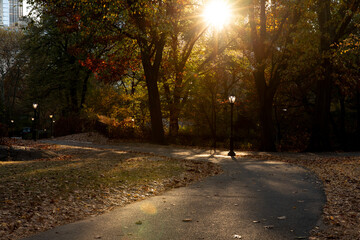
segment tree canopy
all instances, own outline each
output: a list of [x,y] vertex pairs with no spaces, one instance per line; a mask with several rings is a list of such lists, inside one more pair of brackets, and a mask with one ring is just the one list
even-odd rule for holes
[[[106,132],[117,131],[120,135],[150,137],[154,142],[163,144],[168,141],[195,144],[227,145],[230,128],[230,107],[227,99],[229,95],[236,95],[234,121],[235,143],[238,148],[255,148],[268,151],[285,150],[303,150],[322,151],[334,148],[348,149],[357,147],[360,126],[359,60],[359,1],[327,1],[301,0],[292,1],[274,0],[226,1],[228,14],[227,22],[218,26],[205,18],[204,13],[210,1],[180,0],[125,0],[111,1],[103,0],[89,1],[79,0],[59,1],[29,0],[33,7],[33,18],[25,31],[20,54],[25,62],[21,80],[24,86],[34,86],[27,89],[22,105],[39,100],[43,114],[55,112],[60,116],[78,115],[108,124]],[[21,59],[15,50],[9,58]],[[11,105],[3,100],[2,111]],[[14,75],[10,81],[18,79]]]

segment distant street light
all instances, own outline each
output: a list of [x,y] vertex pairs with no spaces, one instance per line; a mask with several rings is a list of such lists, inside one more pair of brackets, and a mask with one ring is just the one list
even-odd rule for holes
[[49,116],[51,122],[50,133],[51,138],[53,138],[53,123],[56,121],[53,121],[53,115],[52,114],[50,115]]
[[228,156],[234,156],[236,155],[234,151],[233,136],[233,108],[235,101],[236,97],[235,96],[231,96],[229,97],[229,101],[231,108],[231,118],[230,116],[231,121],[231,125],[230,140],[230,150],[228,154]]
[[37,135],[36,137],[37,133],[37,109],[38,105],[37,103],[33,103],[34,114],[33,127],[33,140],[36,141]]
[[10,137],[14,136],[13,135],[14,129],[14,120],[10,120],[11,125],[10,123],[11,126],[10,127]]

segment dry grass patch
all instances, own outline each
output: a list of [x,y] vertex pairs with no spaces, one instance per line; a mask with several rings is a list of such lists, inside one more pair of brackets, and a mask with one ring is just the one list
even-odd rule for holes
[[[110,210],[114,207],[120,206],[158,194],[170,188],[184,186],[194,181],[200,180],[207,176],[220,173],[221,169],[213,163],[178,160],[150,155],[115,151],[111,150],[61,146],[39,146],[58,153],[58,157],[25,161],[0,161],[0,239],[17,239],[64,224],[76,221],[92,215],[97,215]],[[32,142],[32,147],[37,147]]]

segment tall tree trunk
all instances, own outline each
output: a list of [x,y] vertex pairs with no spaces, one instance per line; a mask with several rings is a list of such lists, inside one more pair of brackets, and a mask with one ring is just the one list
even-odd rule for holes
[[[355,135],[356,139],[360,139],[360,84],[358,81],[357,85],[356,94],[356,114],[357,119],[356,124],[356,130]],[[356,141],[354,141],[357,146],[360,144],[360,141],[358,140]]]
[[[323,57],[320,64],[321,74],[318,78],[316,86],[316,96],[315,107],[313,117],[313,127],[308,150],[313,151],[326,151],[331,150],[329,135],[329,125],[331,96],[331,91],[333,82],[332,75],[332,68],[329,51],[333,43],[338,43],[342,38],[348,34],[348,27],[359,8],[360,2],[359,0],[344,1],[345,7],[340,9],[337,15],[343,18],[337,23],[335,22],[331,15],[331,5],[333,1],[329,0],[317,0],[317,5],[318,13],[317,11],[320,34],[320,53]],[[345,15],[343,9],[347,9]]]
[[86,75],[83,82],[81,96],[80,106],[80,110],[82,109],[84,104],[85,104],[87,91],[88,87],[88,81],[90,77],[91,73],[91,71],[87,71],[86,74]]
[[216,95],[214,94],[212,94],[212,112],[211,117],[212,115],[212,126],[211,131],[212,129],[213,143],[213,148],[214,152],[216,152],[217,142],[217,123],[216,125],[217,121],[216,106]]
[[312,151],[327,151],[331,150],[329,135],[329,124],[330,110],[331,96],[332,78],[331,76],[332,68],[328,53],[330,49],[332,32],[329,24],[331,19],[330,6],[331,0],[318,0],[318,19],[321,37],[320,42],[320,53],[323,57],[320,65],[321,73],[317,80],[316,87],[316,94],[315,107],[313,117],[313,121],[312,132],[309,145],[307,150]]
[[343,150],[346,150],[347,148],[347,137],[345,125],[346,110],[345,107],[345,97],[341,92],[339,89],[340,95],[339,93],[340,111],[340,139]]
[[6,110],[5,105],[6,107],[5,100],[5,93],[4,82],[4,78],[5,77],[1,76],[0,83],[0,121],[1,123],[5,123],[6,119],[5,118],[5,112]]
[[205,31],[205,30],[198,32],[194,33],[190,39],[186,43],[179,39],[180,33],[178,22],[173,22],[173,30],[174,30],[172,38],[171,49],[172,49],[171,54],[174,66],[175,74],[175,80],[173,93],[171,99],[169,87],[167,87],[166,93],[168,97],[170,117],[170,129],[169,135],[172,137],[177,137],[179,128],[179,120],[180,114],[187,99],[187,95],[184,91],[184,86],[186,82],[184,84],[185,68],[186,64],[190,57],[193,48],[195,44]]
[[260,150],[267,151],[276,151],[274,140],[273,121],[272,116],[273,100],[275,93],[277,85],[274,81],[279,79],[272,79],[271,77],[268,84],[265,77],[265,63],[267,58],[265,45],[266,45],[266,0],[260,0],[260,31],[258,35],[257,30],[257,25],[255,19],[255,14],[254,10],[255,6],[255,2],[254,0],[253,5],[250,9],[250,15],[251,35],[252,47],[255,54],[256,63],[254,74],[255,85],[257,90],[259,101],[259,114],[261,126],[261,141]]
[[75,113],[75,114],[79,113],[79,107],[78,92],[79,82],[80,70],[76,62],[76,58],[73,56],[69,56],[68,63],[72,66],[71,71],[71,76],[69,76],[69,102],[69,107],[70,113]]
[[274,142],[274,136],[272,112],[273,97],[266,97],[267,99],[262,103],[260,108],[261,110],[260,118],[262,127],[261,150],[268,151],[276,151],[275,145]]
[[330,109],[331,95],[330,97],[332,83],[330,74],[329,74],[331,70],[330,63],[325,59],[323,64],[321,64],[325,72],[323,74],[324,79],[317,80],[316,93],[315,110],[314,108],[313,121],[312,134],[310,140],[310,144],[308,148],[309,151],[327,151],[331,150],[330,142],[329,137],[329,123]]
[[176,137],[178,136],[179,126],[179,121],[180,109],[175,105],[180,103],[174,103],[173,105],[170,109],[170,120],[169,131],[169,135],[172,137]]
[[[160,64],[160,59],[158,63],[151,64],[151,57],[147,51],[142,51],[142,62],[145,74],[147,88],[148,92],[149,106],[151,121],[152,134],[152,138],[153,142],[160,144],[166,144],[162,120],[162,116],[160,98],[158,87],[158,80]],[[163,47],[157,50],[162,53]]]
[[149,103],[149,107],[151,119],[152,133],[152,140],[156,143],[161,144],[165,144],[164,129],[163,130],[162,115],[161,109],[160,98],[157,83],[157,81],[151,77],[146,76],[146,82],[148,91]]
[[77,113],[79,112],[78,99],[78,94],[77,83],[79,74],[77,73],[73,75],[76,77],[72,78],[70,89],[70,109],[72,113]]
[[156,25],[151,25],[150,22],[146,20],[146,14],[142,12],[145,8],[145,2],[141,1],[127,0],[128,5],[132,12],[132,16],[137,28],[138,32],[135,37],[141,53],[141,58],[145,76],[148,93],[150,117],[151,117],[152,141],[158,144],[166,144],[162,118],[161,105],[158,87],[159,73],[162,60],[166,37],[165,33],[157,28]]
[[270,89],[266,84],[264,72],[264,67],[260,67],[254,74],[255,81],[260,103],[259,109],[259,113],[261,126],[261,141],[260,150],[267,151],[277,151],[274,143],[275,139],[274,134],[274,129],[272,113],[273,105],[273,101],[275,92]]
[[359,136],[360,134],[360,83],[358,83],[357,88],[356,97],[356,101],[357,117],[357,130],[356,130]]
[[173,99],[170,105],[169,114],[170,112],[170,122],[169,135],[172,137],[177,137],[178,135],[179,125],[179,121],[180,113],[182,108],[180,99],[182,94],[182,90],[183,78],[181,73],[184,71],[182,66],[180,70],[176,69],[177,73],[176,72],[175,86],[173,92]]

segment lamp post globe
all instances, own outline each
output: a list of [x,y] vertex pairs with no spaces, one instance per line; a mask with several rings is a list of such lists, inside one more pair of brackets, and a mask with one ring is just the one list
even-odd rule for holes
[[14,121],[12,118],[10,121],[10,131],[9,136],[12,137],[13,137],[14,129]]
[[36,130],[37,126],[37,109],[38,105],[37,103],[33,103],[33,106],[32,104],[34,111],[33,130],[33,140],[36,141],[37,139],[36,140],[37,136],[37,128]]
[[53,138],[53,124],[55,121],[53,119],[54,115],[53,117],[53,114],[51,114],[49,115],[50,121],[50,125],[51,123],[50,130],[50,137]]
[[236,155],[234,151],[233,134],[233,108],[236,98],[235,96],[229,96],[229,101],[231,108],[230,127],[231,125],[230,138],[230,150],[228,154],[228,156],[234,156]]

